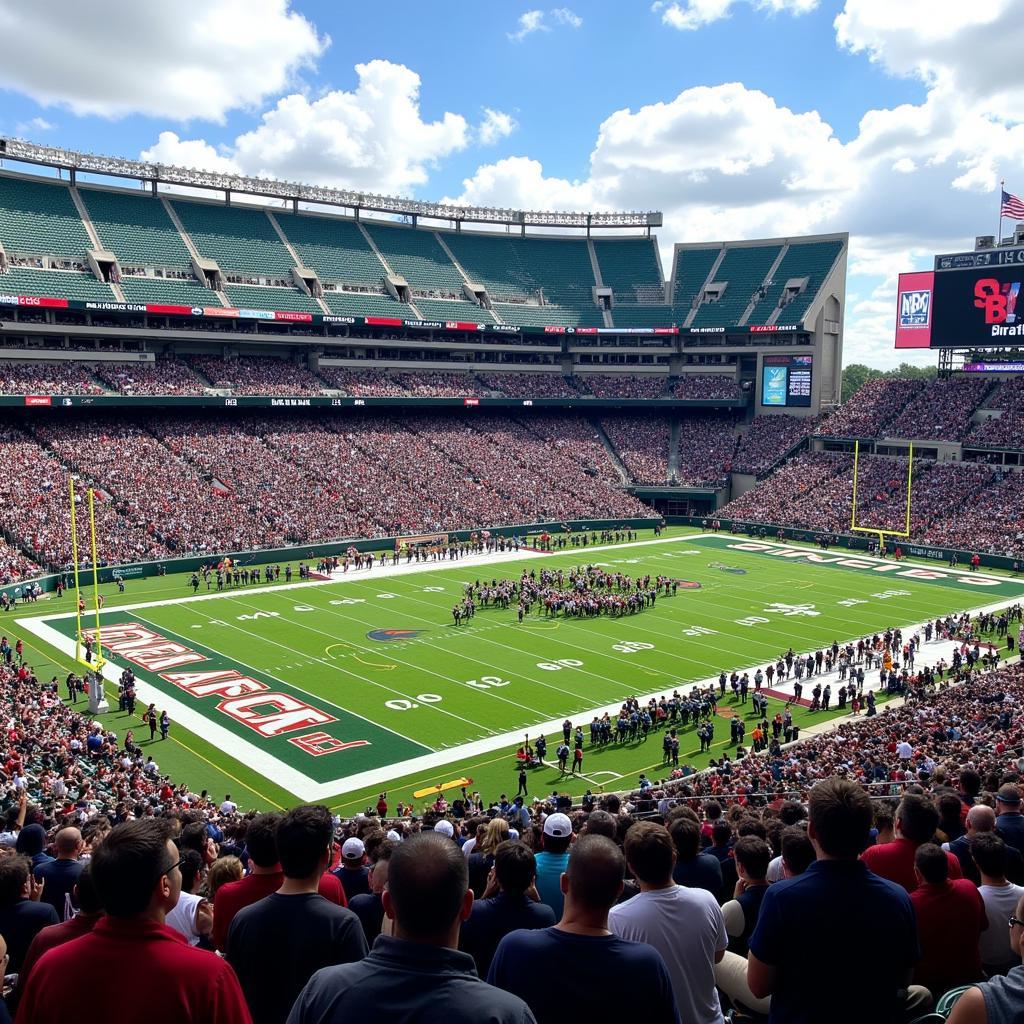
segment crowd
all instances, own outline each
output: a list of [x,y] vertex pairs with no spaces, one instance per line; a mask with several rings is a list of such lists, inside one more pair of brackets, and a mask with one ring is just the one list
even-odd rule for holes
[[0,394],[11,395],[40,395],[57,394],[80,395],[103,395],[103,388],[94,380],[86,366],[75,362],[42,363],[38,362],[24,363],[5,362],[0,369]]
[[740,387],[732,377],[724,374],[682,374],[674,384],[672,390],[672,397],[679,399],[706,400],[739,399],[742,394]]
[[768,472],[778,460],[814,430],[818,422],[815,417],[799,417],[783,414],[756,416],[740,436],[732,467],[736,472],[760,476]]
[[514,398],[578,398],[580,393],[574,385],[575,378],[567,377],[560,373],[541,372],[527,373],[510,373],[478,373],[477,376],[483,387],[499,396]]
[[309,370],[291,360],[242,356],[230,360],[206,355],[187,356],[188,365],[209,381],[214,388],[230,390],[232,394],[267,396],[317,396],[323,394],[324,384]]
[[114,391],[125,395],[150,396],[179,395],[184,396],[203,396],[208,390],[183,360],[162,358],[150,363],[99,363],[95,370],[96,376]]
[[577,379],[584,391],[598,398],[651,399],[664,397],[668,379],[666,375],[658,374],[625,372],[619,374],[591,373],[579,374]]
[[734,451],[736,447],[735,422],[732,418],[706,414],[685,417],[680,424],[678,447],[678,463],[675,478],[679,485],[700,487],[725,485],[733,464]]
[[[647,780],[625,795],[485,800],[475,793],[391,810],[386,793],[357,817],[341,821],[319,806],[258,815],[169,779],[150,751],[58,699],[59,680],[37,680],[29,667],[0,660],[0,701],[6,720],[0,781],[0,948],[16,984],[5,999],[21,1020],[49,1024],[65,1018],[69,995],[86,990],[127,1024],[217,1020],[226,1024],[303,1024],[377,1015],[548,1024],[564,1021],[567,991],[575,1013],[602,1020],[633,1011],[648,1021],[720,1023],[727,1009],[748,1021],[909,1021],[956,986],[970,986],[951,1022],[1009,1021],[1024,1013],[1020,929],[1024,920],[1024,715],[1024,666],[933,674],[911,668],[904,701],[760,755],[712,756],[707,770],[675,779]],[[836,981],[869,956],[853,987]],[[126,997],[125,978],[145,978],[145,990]],[[568,991],[544,978],[572,978]]]
[[821,421],[816,433],[825,436],[874,438],[884,436],[905,436],[897,430],[895,434],[887,428],[910,402],[914,400],[927,386],[925,381],[902,378],[875,378],[865,382],[851,399]]
[[638,415],[617,414],[602,417],[601,424],[634,482],[640,484],[654,484],[665,483],[669,477],[670,422],[666,417],[655,415]]
[[990,382],[980,377],[967,376],[932,382],[918,393],[898,416],[886,427],[885,436],[927,440],[958,442],[963,440],[970,429],[972,416],[990,386]]
[[1016,448],[1021,446],[1024,435],[1024,378],[1013,378],[998,385],[982,406],[982,410],[1001,410],[1001,416],[983,419],[972,428],[964,443],[995,446],[1002,445]]

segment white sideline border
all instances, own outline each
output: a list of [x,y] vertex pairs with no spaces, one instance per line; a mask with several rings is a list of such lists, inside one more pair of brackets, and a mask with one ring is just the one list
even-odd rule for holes
[[[139,678],[136,691],[142,703],[158,702],[174,721],[304,801],[317,802],[382,785],[387,782],[520,744],[526,732],[519,729],[320,783],[156,687]],[[102,615],[275,591],[283,591],[403,575],[436,570],[489,565],[547,557],[549,553],[532,549],[509,553],[496,553],[451,561],[447,559],[390,566],[375,566],[373,570],[351,570],[334,578],[193,595],[107,608]],[[659,544],[684,544],[712,537],[810,553],[807,548],[722,533],[704,533],[615,544],[561,549],[549,554],[591,554]],[[14,619],[16,624],[68,656],[75,656],[75,641],[54,629],[48,622],[75,617],[73,612]],[[716,685],[717,675],[700,681],[672,683],[654,692],[638,696],[641,703],[663,696],[675,687]],[[532,725],[529,735],[561,733],[562,718]],[[837,550],[821,554],[892,565],[890,560]],[[620,701],[581,713],[592,716],[615,715],[622,706]],[[984,607],[968,608],[973,613],[996,611],[1021,600],[1013,597]],[[123,666],[105,663],[103,677],[116,686]],[[932,570],[944,576],[967,576],[964,571],[935,566]],[[1024,586],[1024,581],[986,574],[986,578]],[[763,662],[735,670],[753,672]],[[906,632],[924,627],[921,623],[903,627]],[[907,563],[908,568],[922,568],[916,563]]]

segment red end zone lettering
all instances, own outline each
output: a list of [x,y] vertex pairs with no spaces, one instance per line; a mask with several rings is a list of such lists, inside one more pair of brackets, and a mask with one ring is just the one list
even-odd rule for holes
[[312,756],[317,757],[350,749],[372,745],[366,740],[344,741],[321,731],[312,733],[299,737],[290,737],[288,741]]
[[176,673],[161,673],[161,678],[185,690],[194,696],[201,697],[216,695],[227,697],[238,697],[270,690],[266,684],[242,675],[236,670],[223,670],[219,671]]
[[[222,701],[217,705],[218,709],[264,736],[268,737],[311,726],[328,724],[338,719],[285,694],[275,693],[261,693],[257,695]],[[274,709],[268,713],[259,710],[268,707]]]

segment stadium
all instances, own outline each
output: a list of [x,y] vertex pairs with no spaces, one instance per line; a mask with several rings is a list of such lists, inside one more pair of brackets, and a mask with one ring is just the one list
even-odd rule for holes
[[[356,945],[317,966],[362,959],[378,935],[415,938],[409,893],[382,898],[390,859],[424,891],[444,887],[441,837],[461,842],[477,902],[495,898],[499,865],[536,853],[536,923],[505,927],[546,927],[585,902],[568,853],[599,876],[603,856],[627,891],[600,931],[653,944],[675,995],[641,1004],[662,1020],[689,1020],[679,986],[705,984],[712,1020],[852,1020],[831,1010],[776,1017],[761,896],[835,854],[834,821],[849,813],[871,872],[916,887],[944,884],[1005,888],[995,928],[1004,934],[1024,882],[1005,850],[1024,849],[1020,805],[1024,525],[1024,368],[1015,338],[1024,224],[899,278],[894,347],[934,352],[934,374],[878,376],[843,394],[849,233],[703,241],[665,239],[662,212],[514,210],[438,202],[88,153],[0,135],[0,553],[0,699],[5,710],[0,843],[34,859],[0,858],[0,891],[33,892],[40,858],[93,863],[99,897],[67,888],[49,924],[126,916],[107,895],[133,874],[129,854],[104,837],[145,827],[179,854],[189,917],[160,912],[194,946],[216,949],[238,995],[203,1020],[316,1019],[308,968],[282,1008],[257,1010],[258,957],[238,950],[272,940],[232,924],[210,884],[217,862],[241,861],[230,885],[293,879],[285,849],[301,830],[329,829],[305,876],[340,879],[338,903],[364,896]],[[673,958],[630,917],[667,856],[679,887],[709,893],[728,948],[701,976],[694,948]],[[974,952],[945,963],[933,951],[862,1020],[946,1020],[961,986],[1020,972],[1012,954],[989,960]],[[508,981],[530,950],[481,941],[467,907],[463,943],[481,977],[526,999],[528,1021],[553,1019]],[[42,981],[67,962],[23,943],[10,967],[35,972],[6,993],[20,1020],[53,1020]],[[907,895],[877,903],[898,947]],[[253,855],[270,823],[279,830],[280,863]],[[894,877],[884,848],[913,842],[915,852]],[[541,858],[561,857],[554,882],[542,883]],[[984,833],[987,844],[975,862],[967,840]]]

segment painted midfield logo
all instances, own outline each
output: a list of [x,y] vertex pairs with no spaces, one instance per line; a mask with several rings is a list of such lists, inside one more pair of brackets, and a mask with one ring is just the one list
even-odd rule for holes
[[406,640],[418,636],[426,630],[404,629],[377,629],[367,632],[367,638],[384,642]]
[[720,571],[731,574],[743,575],[747,574],[747,570],[739,567],[727,565],[719,562],[708,563],[708,567],[720,570]]
[[782,603],[773,603],[763,610],[767,613],[781,614],[787,617],[798,616],[816,617],[821,613],[813,609],[816,607],[812,604],[800,604],[794,605]]

